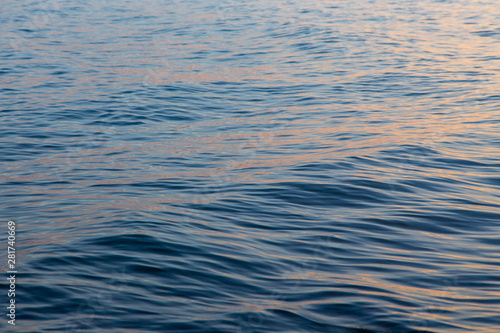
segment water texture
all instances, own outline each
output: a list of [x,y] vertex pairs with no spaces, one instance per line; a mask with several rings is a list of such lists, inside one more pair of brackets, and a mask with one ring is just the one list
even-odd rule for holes
[[[2,311],[1,332],[329,332],[333,333],[500,332],[500,7],[496,1],[456,0],[264,1],[260,0],[30,1],[3,0],[0,6],[0,215],[2,235],[7,235],[7,220],[17,222],[17,326],[9,325]],[[7,285],[3,277],[1,303],[7,305]]]

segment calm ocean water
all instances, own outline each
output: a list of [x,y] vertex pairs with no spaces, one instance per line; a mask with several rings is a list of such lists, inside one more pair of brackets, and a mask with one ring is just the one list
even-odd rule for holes
[[359,333],[462,332],[500,332],[500,7],[498,1],[458,0],[264,1],[260,0],[30,1],[3,0],[0,6],[0,218],[2,273],[7,270],[7,220],[17,222],[16,327],[7,323],[7,273],[2,274],[1,332],[226,332],[230,333],[301,332]]

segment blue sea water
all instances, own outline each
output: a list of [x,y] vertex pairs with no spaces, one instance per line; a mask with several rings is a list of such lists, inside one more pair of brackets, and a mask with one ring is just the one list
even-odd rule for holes
[[244,0],[2,1],[0,8],[0,230],[3,243],[2,273],[7,269],[7,220],[16,221],[16,326],[7,323],[8,284],[1,278],[1,332],[329,332],[333,333],[500,332],[500,7],[497,1],[461,0],[310,0]]

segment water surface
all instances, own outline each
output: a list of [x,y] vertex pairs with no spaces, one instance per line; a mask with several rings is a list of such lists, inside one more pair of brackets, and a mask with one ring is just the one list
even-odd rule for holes
[[18,264],[17,323],[15,330],[2,319],[1,331],[36,332],[444,332],[500,332],[500,89],[500,8],[495,1],[367,1],[219,1],[22,1],[4,0],[0,12],[0,152],[0,220],[14,219],[18,226]]

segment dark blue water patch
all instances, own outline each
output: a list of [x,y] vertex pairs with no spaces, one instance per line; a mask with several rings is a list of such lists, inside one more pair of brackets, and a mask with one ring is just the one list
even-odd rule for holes
[[43,144],[33,144],[25,142],[24,143],[10,144],[4,144],[2,148],[4,152],[8,157],[1,158],[4,161],[15,161],[19,159],[30,158],[34,158],[41,155],[45,154],[47,151],[60,150],[63,148],[59,145]]
[[296,171],[300,173],[321,172],[324,173],[329,170],[348,170],[354,168],[355,164],[343,162],[332,163],[320,162],[316,162],[308,164],[295,166],[292,170]]
[[[477,230],[481,230],[489,227],[489,223],[492,223],[492,225],[496,225],[500,219],[500,212],[496,211],[479,210],[461,209],[450,209],[450,212],[454,213],[457,217],[457,225],[459,220],[463,224],[469,224],[473,228]],[[463,218],[469,219],[464,222]]]
[[[444,209],[439,210],[440,214],[434,213],[426,213],[406,212],[398,213],[398,216],[402,217],[401,222],[403,222],[406,227],[411,229],[447,234],[453,234],[465,232],[473,230],[477,231],[488,230],[489,228],[488,222],[492,222],[493,220],[498,214],[492,213],[479,213],[465,209],[461,210],[448,209],[444,208]],[[468,214],[473,219],[464,219],[464,215]]]
[[500,245],[500,240],[496,239],[496,238],[478,237],[476,239],[477,241],[486,245],[493,245],[495,246]]
[[132,252],[137,251],[144,252],[156,255],[181,256],[191,253],[193,254],[200,253],[200,250],[194,247],[180,244],[173,244],[169,247],[166,247],[164,243],[152,236],[144,235],[129,235],[125,234],[125,235],[110,237],[105,237],[91,240],[91,245],[93,246],[113,248],[117,250],[128,251]]
[[498,35],[500,35],[500,28],[498,28],[496,29],[489,30],[473,31],[472,33],[481,37],[494,37]]

